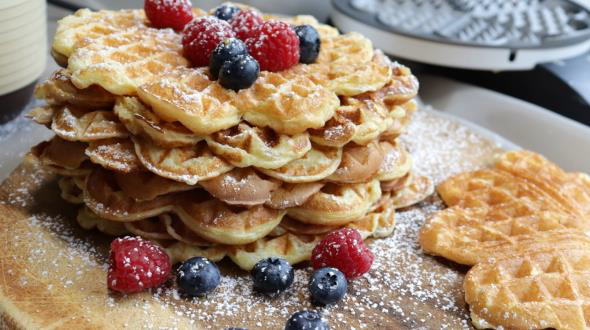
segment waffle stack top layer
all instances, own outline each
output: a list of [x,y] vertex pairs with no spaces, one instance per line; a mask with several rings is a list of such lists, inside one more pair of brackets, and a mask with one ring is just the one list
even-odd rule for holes
[[[33,111],[30,117],[55,131],[56,137],[33,148],[32,153],[44,164],[63,176],[60,182],[63,197],[70,202],[82,205],[77,221],[86,229],[96,228],[113,236],[130,232],[161,242],[176,260],[202,254],[216,260],[228,255],[242,268],[248,269],[265,256],[282,256],[294,263],[309,259],[311,250],[326,232],[345,226],[357,228],[365,238],[388,236],[393,230],[395,208],[412,205],[430,194],[433,188],[430,179],[412,175],[412,157],[396,138],[403,132],[416,108],[417,80],[405,66],[391,62],[364,37],[353,32],[344,35],[308,16],[298,16],[287,20],[294,24],[310,24],[320,32],[321,50],[316,63],[299,65],[280,72],[263,72],[252,87],[235,92],[224,88],[209,78],[208,68],[192,68],[182,55],[181,36],[172,30],[151,28],[142,10],[98,11],[81,10],[60,21],[51,54],[64,67],[36,88],[36,96],[48,104]],[[195,9],[195,16],[207,14]]]

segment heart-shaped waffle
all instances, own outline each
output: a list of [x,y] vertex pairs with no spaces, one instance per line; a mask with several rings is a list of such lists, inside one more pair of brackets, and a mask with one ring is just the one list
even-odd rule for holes
[[205,138],[210,149],[217,155],[222,157],[234,166],[241,167],[253,166],[264,169],[276,169],[288,163],[293,160],[303,157],[311,148],[311,143],[307,133],[303,133],[292,136],[283,134],[279,134],[268,128],[261,128],[249,125],[245,123],[242,123],[229,129],[216,132]]
[[45,166],[49,167],[53,171],[63,176],[78,176],[87,175],[92,170],[92,166],[88,161],[88,157],[85,153],[87,144],[79,142],[72,142],[64,140],[58,137],[54,137],[50,141],[42,142],[31,149],[31,153]]
[[324,225],[341,225],[346,224],[359,218],[366,214],[373,204],[377,202],[381,196],[379,181],[374,180],[367,183],[356,184],[338,185],[330,183],[325,185],[322,189],[301,206],[292,208],[288,210],[288,215],[295,219],[305,223]]
[[83,89],[79,89],[74,86],[71,81],[71,73],[63,68],[54,72],[49,79],[39,84],[35,87],[34,96],[38,99],[44,100],[50,105],[58,106],[59,105],[70,105],[84,108],[85,109],[111,109],[115,102],[115,96],[108,92],[98,85],[93,85]]
[[104,139],[106,140],[91,141],[85,151],[86,154],[93,163],[98,164],[110,170],[127,173],[138,171],[143,169],[143,168],[135,152],[133,143],[128,139]]
[[232,260],[236,264],[241,268],[248,271],[252,269],[257,262],[265,258],[272,257],[280,257],[286,259],[290,264],[294,264],[305,261],[310,259],[312,250],[321,240],[322,236],[309,236],[287,233],[277,237],[265,237],[247,245],[232,247],[229,248],[228,255]]
[[322,127],[333,115],[340,102],[335,93],[314,82],[306,74],[295,74],[287,70],[283,72],[275,72],[263,71],[252,87],[239,91],[234,101],[235,106],[243,113],[243,118],[251,124],[261,127],[269,127],[279,133],[292,135],[302,133],[308,129]]
[[370,181],[377,175],[384,160],[384,154],[378,142],[375,141],[365,146],[360,146],[353,144],[349,144],[343,148],[342,160],[337,170],[327,178],[328,181],[340,183],[361,183]]
[[436,213],[423,228],[420,235],[420,243],[425,252],[438,255],[462,264],[472,265],[491,256],[498,254],[498,250],[505,251],[512,248],[524,240],[530,241],[541,240],[541,236],[545,237],[571,229],[575,229],[585,232],[590,230],[590,224],[583,220],[565,213],[549,211],[538,212],[536,206],[517,202],[512,205],[505,205],[501,208],[487,207],[465,209],[455,206]]
[[291,161],[285,165],[272,170],[258,169],[268,176],[290,183],[299,183],[316,182],[329,176],[334,173],[341,163],[342,155],[342,148],[335,148],[318,146],[315,146],[302,157]]
[[215,244],[208,241],[199,236],[193,231],[189,228],[180,220],[176,214],[172,213],[166,213],[159,216],[160,220],[162,221],[166,228],[167,233],[175,240],[184,243],[188,245],[202,247],[211,247],[215,245]]
[[199,182],[200,186],[208,192],[214,197],[228,204],[233,205],[251,206],[263,204],[271,200],[271,193],[280,186],[280,182],[263,179],[251,168],[234,168],[234,169],[221,175],[211,179]]
[[389,181],[398,179],[408,174],[412,168],[413,162],[411,157],[404,146],[396,142],[381,141],[379,144],[384,153],[384,157],[379,169],[376,179],[383,181]]
[[169,122],[178,121],[198,136],[204,136],[237,125],[240,121],[240,113],[231,101],[237,96],[234,91],[224,88],[216,82],[209,79],[208,74],[208,68],[191,69],[187,68],[180,68],[160,74],[157,78],[141,86],[138,90],[138,96],[145,103],[151,106],[153,111],[162,119]]
[[153,217],[145,219],[131,222],[125,222],[124,225],[127,230],[131,233],[135,235],[143,237],[148,239],[157,241],[162,240],[172,240],[173,238],[168,232],[165,223],[161,221],[160,217]]
[[113,173],[118,186],[119,186],[125,195],[139,201],[148,201],[160,196],[172,193],[190,190],[196,187],[187,184],[158,176],[150,172],[142,171],[135,171],[137,172],[127,173],[115,172]]
[[399,208],[404,208],[416,204],[420,202],[428,197],[433,194],[434,190],[434,185],[432,181],[429,177],[425,176],[418,176],[414,175],[410,178],[412,179],[410,183],[402,189],[398,191],[392,193],[392,202],[396,209]]
[[510,254],[493,258],[478,264],[469,271],[465,279],[465,301],[469,304],[473,323],[477,328],[536,329],[546,328],[565,329],[587,329],[590,316],[590,283],[587,279],[590,275],[590,247],[588,237],[568,242],[551,240],[537,250],[522,251],[517,250]]
[[110,220],[125,222],[136,221],[153,217],[172,210],[176,199],[178,198],[178,194],[169,194],[157,197],[149,201],[138,201],[126,195],[119,187],[112,173],[108,172],[104,169],[98,168],[91,172],[87,177],[84,192],[84,202],[89,209],[100,217]]
[[562,196],[566,199],[561,202],[567,202],[573,208],[580,210],[584,216],[590,216],[590,178],[587,174],[579,173],[572,175],[566,172],[539,154],[529,151],[512,151],[501,154],[496,161],[496,168],[532,182],[543,190],[548,192],[553,196]]
[[303,204],[323,187],[325,183],[317,182],[311,182],[309,183],[284,183],[272,192],[270,200],[265,203],[266,206],[275,209],[285,209],[299,206]]
[[72,74],[71,82],[78,88],[83,89],[95,84],[100,86],[115,95],[131,95],[135,93],[138,87],[165,71],[178,67],[188,67],[188,62],[182,55],[181,36],[170,29],[160,29],[138,26],[104,35],[93,40],[89,43],[78,48],[68,57],[68,68]]
[[191,185],[195,185],[199,181],[213,178],[231,170],[234,167],[212,153],[205,142],[203,140],[194,146],[171,148],[163,148],[156,145],[147,140],[138,138],[133,138],[136,153],[141,163],[151,172],[159,176]]
[[94,214],[91,210],[86,207],[82,207],[78,212],[76,219],[77,222],[83,229],[90,230],[96,229],[101,232],[108,235],[115,236],[124,235],[128,233],[128,232],[123,223],[104,219]]
[[51,128],[57,135],[66,140],[88,142],[104,139],[117,138],[126,138],[128,133],[123,125],[119,121],[116,115],[110,111],[93,111],[89,112],[85,109],[77,108],[69,106],[65,106],[57,109],[51,125]]
[[251,243],[267,235],[272,229],[278,225],[286,212],[279,210],[275,210],[261,206],[255,206],[248,209],[236,208],[232,208],[224,203],[212,198],[206,193],[195,192],[189,196],[179,201],[174,211],[186,226],[203,238],[209,241],[222,244],[235,245]]
[[114,107],[114,112],[125,127],[130,132],[134,135],[149,139],[155,144],[162,147],[169,148],[187,146],[194,146],[204,138],[196,135],[178,122],[165,122],[135,97],[120,97]]

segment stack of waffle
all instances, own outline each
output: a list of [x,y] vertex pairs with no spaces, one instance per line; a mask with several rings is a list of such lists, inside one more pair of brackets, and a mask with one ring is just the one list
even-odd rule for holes
[[[34,147],[31,153],[61,176],[59,183],[64,200],[81,205],[77,220],[82,227],[114,235],[130,233],[154,240],[165,246],[175,261],[199,254],[216,261],[227,255],[242,268],[249,269],[264,256],[282,256],[292,263],[308,260],[312,249],[325,233],[346,226],[357,228],[365,238],[388,236],[393,230],[395,209],[417,203],[432,192],[432,184],[428,178],[413,175],[410,155],[398,139],[416,108],[417,81],[407,68],[391,62],[363,36],[353,33],[343,35],[307,16],[290,18],[289,23],[314,25],[320,34],[322,46],[317,63],[301,64],[281,72],[262,72],[253,87],[237,92],[225,89],[209,78],[208,68],[192,68],[182,54],[181,35],[169,29],[152,29],[142,10],[94,12],[82,10],[60,21],[51,53],[63,68],[37,87],[35,96],[46,101],[46,106],[34,109],[30,116],[56,133],[55,137]],[[208,14],[195,9],[195,16]]]

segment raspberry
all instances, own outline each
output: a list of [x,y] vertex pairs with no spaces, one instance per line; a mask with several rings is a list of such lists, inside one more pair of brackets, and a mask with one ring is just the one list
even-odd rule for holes
[[345,275],[347,279],[354,279],[369,271],[374,258],[373,254],[364,244],[361,235],[357,230],[349,228],[344,228],[330,233],[312,250],[311,262],[314,269],[318,269],[326,267],[332,267],[338,269]]
[[270,20],[260,25],[250,38],[245,41],[247,47],[249,52],[259,63],[261,70],[273,71],[275,72],[287,69],[293,66],[299,62],[299,39],[297,35],[290,25],[284,22]]
[[160,247],[149,241],[144,240],[139,237],[128,237],[115,239],[111,244],[110,263],[107,278],[108,287],[112,290],[127,293],[138,292],[150,288],[156,287],[164,283],[168,278],[171,271],[171,265],[168,255]]
[[208,66],[211,54],[218,44],[225,39],[234,37],[234,34],[229,23],[212,16],[208,16],[195,19],[184,28],[182,42],[184,56],[188,58],[195,66]]
[[145,0],[144,7],[145,12],[152,25],[157,28],[173,28],[174,30],[181,31],[187,23],[191,21],[193,17],[191,0]]
[[236,37],[244,41],[251,36],[258,26],[264,22],[262,16],[257,12],[253,10],[244,10],[235,14],[230,21],[231,26],[236,35]]

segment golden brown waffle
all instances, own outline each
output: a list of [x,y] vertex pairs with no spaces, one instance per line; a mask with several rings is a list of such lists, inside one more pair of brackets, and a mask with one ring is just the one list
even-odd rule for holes
[[39,84],[35,87],[34,96],[38,99],[44,100],[51,105],[69,105],[81,107],[88,109],[110,109],[115,103],[115,96],[108,92],[98,85],[93,85],[83,89],[79,89],[74,86],[71,81],[71,74],[66,69],[61,69],[54,72],[49,79]]
[[214,197],[228,204],[233,205],[251,206],[264,204],[271,200],[271,193],[280,186],[280,182],[263,179],[251,168],[234,168],[233,170],[211,179],[199,182],[200,186],[208,192]]
[[77,176],[89,174],[92,168],[92,167],[87,160],[89,160],[85,153],[86,148],[86,144],[78,142],[72,142],[64,140],[58,137],[54,137],[49,141],[40,143],[31,149],[31,153],[45,166],[49,167],[55,172],[64,176]]
[[51,125],[51,128],[57,135],[66,140],[88,142],[104,139],[117,138],[126,138],[129,134],[112,111],[93,111],[89,112],[85,109],[76,108],[69,106],[65,106],[57,109]]
[[117,103],[114,107],[114,112],[125,127],[131,134],[150,140],[155,144],[159,146],[168,148],[188,146],[193,146],[203,139],[203,137],[197,136],[178,122],[166,122],[161,119],[147,107],[134,97],[122,97],[117,99]]
[[266,169],[258,169],[268,176],[290,183],[305,183],[316,182],[326,178],[336,171],[340,164],[342,159],[342,148],[336,148],[317,146],[313,146],[303,157],[291,161],[285,165],[275,169],[270,170]]
[[207,68],[190,69],[186,68],[180,68],[160,74],[157,78],[141,86],[138,91],[138,95],[142,101],[151,106],[154,112],[162,119],[170,122],[178,121],[198,136],[204,136],[237,125],[240,121],[240,114],[237,108],[231,102],[235,97],[236,93],[231,90],[224,88],[216,82],[209,79]]
[[284,183],[279,187],[272,191],[270,200],[265,203],[265,206],[275,209],[285,209],[299,206],[303,204],[323,187],[325,183],[317,182],[312,182],[310,183],[300,183],[294,184],[288,183]]
[[275,210],[258,205],[248,209],[237,208],[233,208],[215,199],[212,199],[208,194],[204,193],[195,192],[180,200],[174,211],[186,226],[199,235],[209,241],[222,244],[235,245],[251,243],[267,235],[272,229],[278,225],[286,212],[281,210]]
[[529,241],[540,240],[549,236],[572,229],[586,232],[590,230],[590,224],[585,220],[563,213],[549,211],[539,212],[535,206],[523,204],[521,205],[506,205],[502,208],[488,207],[464,209],[456,206],[437,213],[423,228],[420,235],[420,243],[425,252],[441,256],[461,264],[473,265],[492,256],[511,251],[524,240]]
[[50,127],[54,117],[56,110],[53,106],[42,106],[40,107],[36,107],[32,108],[30,112],[26,114],[26,117],[34,121],[38,124],[48,127]]
[[251,126],[245,123],[242,123],[229,129],[216,132],[205,138],[209,147],[216,155],[220,156],[233,165],[239,167],[244,167],[253,166],[264,169],[276,169],[288,163],[293,160],[303,157],[311,148],[311,143],[307,133],[303,133],[291,136],[276,133],[270,129]]
[[285,21],[291,24],[298,25],[302,25],[306,24],[315,27],[318,32],[321,40],[322,40],[338,36],[339,34],[338,30],[331,26],[324,24],[319,23],[315,17],[308,15],[299,15],[287,18],[283,17],[278,17],[278,19]]
[[347,59],[347,61],[337,61],[330,63],[330,67],[328,77],[326,81],[327,88],[339,95],[348,96],[352,96],[381,89],[390,81],[392,75],[392,71],[389,60],[380,52],[375,52],[372,60],[366,63],[360,62],[355,62],[345,54],[341,54],[341,59]]
[[478,264],[469,271],[465,280],[465,300],[470,306],[473,323],[477,328],[538,329],[545,328],[568,329],[586,329],[588,325],[588,309],[590,305],[590,286],[588,280],[590,273],[590,242],[586,238],[571,242],[552,241],[537,250],[522,254],[516,253],[492,259]]
[[327,178],[328,181],[340,183],[360,183],[367,182],[374,178],[377,175],[384,160],[384,153],[378,142],[373,142],[365,146],[360,146],[353,144],[349,144],[343,148],[342,160],[337,170]]
[[406,187],[412,182],[413,178],[413,174],[414,173],[410,172],[400,178],[392,180],[386,181],[381,181],[380,184],[382,192],[386,192],[388,193],[393,192],[400,191]]
[[404,208],[418,203],[434,193],[434,185],[432,181],[429,177],[425,176],[416,176],[412,175],[409,184],[402,189],[396,192],[392,192],[392,202],[395,208]]
[[202,247],[211,247],[215,245],[215,244],[204,239],[196,234],[191,230],[180,220],[176,214],[172,213],[166,213],[159,216],[160,220],[162,221],[166,228],[167,232],[173,239],[188,245]]
[[124,223],[125,228],[131,233],[138,236],[144,237],[148,239],[157,241],[166,240],[171,240],[174,238],[168,233],[166,225],[159,217],[153,217],[137,221],[129,222]]
[[384,158],[380,165],[380,167],[376,178],[381,181],[391,181],[403,177],[409,173],[413,164],[411,157],[404,146],[395,142],[381,141],[379,144],[384,154]]
[[134,27],[129,29],[118,31],[96,38],[90,43],[79,48],[68,57],[68,69],[72,74],[72,83],[78,88],[83,89],[95,84],[100,86],[115,95],[127,95],[134,94],[139,86],[147,82],[155,76],[165,71],[178,67],[184,67],[188,65],[188,61],[182,56],[181,36],[168,28],[163,30],[145,27]]
[[205,142],[203,141],[194,146],[180,147],[169,149],[160,147],[146,140],[137,138],[133,138],[136,154],[143,166],[151,172],[162,177],[192,185],[200,181],[210,179],[227,172],[234,167],[212,153]]
[[104,219],[99,217],[86,207],[82,207],[78,212],[76,220],[80,226],[84,229],[89,230],[96,229],[101,232],[105,234],[115,236],[124,235],[129,233],[125,227],[123,223]]
[[98,164],[109,170],[128,173],[143,170],[143,168],[137,156],[136,156],[133,143],[128,139],[107,139],[90,142],[85,151],[86,154],[93,163]]
[[117,184],[125,195],[139,201],[147,201],[152,200],[157,197],[171,193],[185,191],[193,189],[195,187],[184,183],[164,178],[156,175],[150,172],[142,171],[138,171],[130,173],[115,172],[114,176]]
[[82,181],[82,188],[78,186],[77,182],[74,180],[81,180],[78,178],[82,178],[82,180],[86,180],[84,176],[79,177],[61,177],[58,182],[58,185],[60,189],[62,198],[70,203],[75,204],[84,204],[83,197],[83,187],[84,181]]
[[511,151],[503,154],[499,156],[496,162],[496,168],[503,170],[521,178],[531,181],[542,189],[551,193],[552,196],[563,196],[566,202],[573,208],[579,209],[584,216],[590,216],[590,192],[588,183],[590,180],[586,174],[580,173],[572,175],[567,173],[556,165],[537,153],[529,151]]
[[84,201],[86,206],[93,212],[100,217],[109,220],[127,222],[145,219],[159,215],[172,210],[174,205],[174,201],[178,198],[177,194],[169,194],[157,197],[148,201],[137,201],[130,197],[126,196],[118,185],[112,173],[108,172],[103,169],[96,169],[87,177],[84,192]]
[[288,210],[288,215],[295,219],[305,223],[325,225],[339,225],[346,224],[359,218],[366,214],[373,204],[377,202],[381,196],[379,181],[374,180],[368,183],[342,185],[330,184],[325,185],[319,192],[315,194],[301,206],[292,208]]
[[179,241],[166,246],[165,248],[170,257],[172,263],[182,262],[186,260],[195,256],[201,256],[210,260],[210,261],[217,262],[221,260],[226,256],[227,252],[227,247],[221,246],[204,247],[193,245],[188,244]]

